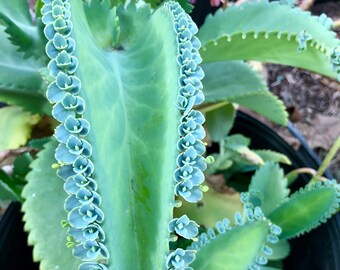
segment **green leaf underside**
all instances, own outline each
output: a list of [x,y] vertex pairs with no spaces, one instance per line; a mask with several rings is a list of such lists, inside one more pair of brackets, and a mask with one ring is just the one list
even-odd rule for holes
[[[334,33],[330,31],[322,24],[318,21],[318,17],[314,16],[310,16],[310,12],[304,12],[296,8],[292,9],[285,5],[281,5],[277,2],[251,2],[236,6],[232,6],[224,11],[220,10],[213,17],[209,17],[200,29],[198,35],[203,45],[201,51],[204,62],[227,60],[255,60],[295,66],[311,70],[334,78],[336,74],[332,69],[327,58],[327,53],[322,52],[314,47],[309,47],[311,43],[320,43],[321,47],[325,47],[325,51],[340,44]],[[306,30],[313,38],[309,43],[305,52],[299,53],[296,52],[298,44],[295,39],[300,32]],[[258,33],[258,38],[254,40],[254,33]],[[278,33],[283,33],[280,40],[278,38]],[[227,42],[228,38],[223,36],[229,36],[232,42]],[[287,35],[292,37],[289,42],[287,39]],[[241,37],[244,33],[246,38]],[[217,42],[217,47],[213,44]]]
[[0,24],[5,25],[6,31],[10,36],[10,41],[18,47],[15,48],[25,53],[25,58],[32,56],[32,55],[36,58],[46,59],[44,52],[44,45],[45,41],[42,34],[39,33],[40,29],[33,24],[31,16],[29,12],[29,6],[28,1],[16,0],[11,1],[0,1]]
[[43,64],[31,58],[23,60],[24,56],[22,52],[17,52],[17,48],[13,45],[12,45],[8,39],[8,35],[4,31],[4,27],[0,25],[0,102],[4,102],[9,104],[22,106],[25,109],[35,113],[40,111],[40,113],[49,111],[50,107],[43,94],[41,89],[42,87],[42,79],[38,70],[43,66]]
[[249,265],[253,262],[255,256],[260,252],[261,248],[266,241],[266,238],[269,232],[267,221],[257,221],[242,226],[238,226],[223,234],[218,235],[216,239],[200,249],[196,255],[196,260],[192,263],[192,267],[196,270],[247,270]]
[[219,141],[228,134],[233,125],[235,114],[235,110],[233,105],[229,103],[220,108],[217,109],[210,112],[207,112],[206,117],[206,128],[208,129],[210,137],[211,137],[213,141],[217,142]]
[[318,48],[317,44],[311,40],[307,42],[307,49],[301,52],[297,52],[298,43],[295,40],[297,35],[290,35],[286,33],[280,34],[277,32],[272,32],[268,34],[264,32],[261,32],[255,35],[255,32],[248,32],[245,39],[243,33],[237,33],[229,37],[224,36],[215,41],[211,41],[201,48],[200,53],[203,59],[204,63],[232,60],[253,60],[280,64],[302,68],[331,77],[337,78],[337,74],[332,68],[327,55],[326,48]]
[[214,102],[225,101],[237,103],[254,111],[262,115],[275,122],[283,125],[287,124],[287,119],[288,115],[285,110],[283,103],[275,96],[269,92],[267,87],[263,78],[246,63],[239,61],[229,61],[227,62],[205,63],[202,67],[205,73],[205,77],[203,81],[205,97],[206,97],[205,102]]
[[277,1],[270,2],[264,1],[260,1],[256,2],[247,2],[238,6],[230,6],[224,11],[221,9],[216,12],[214,16],[209,16],[206,20],[204,24],[200,29],[198,36],[203,44],[211,40],[213,40],[225,34],[234,34],[238,32],[285,32],[298,34],[300,31],[305,30],[318,40],[322,40],[329,46],[335,46],[339,44],[339,41],[335,39],[336,34],[328,29],[318,21],[318,16],[310,16],[310,12],[303,11],[298,8],[293,9],[286,5],[282,5]]
[[29,232],[28,244],[34,245],[33,255],[34,261],[41,261],[40,266],[40,270],[62,269],[77,269],[80,261],[73,256],[70,249],[66,248],[66,238],[67,236],[66,229],[61,227],[60,222],[65,219],[65,212],[63,208],[66,195],[63,189],[63,181],[56,175],[56,171],[50,167],[55,162],[54,153],[57,144],[54,140],[45,145],[45,149],[38,153],[38,159],[31,164],[32,170],[27,176],[28,183],[25,186],[22,195],[25,199],[22,209],[24,212],[25,230]]
[[0,150],[14,149],[25,144],[30,136],[32,127],[35,124],[39,121],[39,116],[35,115],[32,115],[28,112],[23,111],[22,108],[15,106],[9,106],[0,109]]
[[254,152],[260,156],[265,162],[267,161],[271,161],[285,164],[290,165],[291,165],[291,162],[287,156],[281,153],[270,150],[254,150]]
[[165,269],[165,256],[168,252],[168,223],[172,217],[173,187],[172,173],[176,167],[175,161],[177,154],[176,148],[179,113],[174,104],[177,96],[178,67],[176,61],[177,48],[170,15],[162,8],[152,15],[152,19],[143,21],[143,31],[130,33],[137,37],[130,47],[125,47],[123,51],[109,53],[98,48],[91,36],[82,6],[82,1],[74,1],[72,6],[74,38],[78,44],[76,54],[80,62],[78,75],[82,82],[83,88],[81,94],[88,106],[84,116],[91,124],[92,131],[88,138],[93,147],[93,158],[95,166],[95,178],[99,185],[99,192],[103,200],[101,207],[106,217],[102,226],[106,234],[106,245],[110,251],[109,269]]
[[250,192],[252,190],[260,192],[263,196],[263,201],[261,207],[264,214],[269,214],[276,206],[280,204],[282,200],[286,198],[289,194],[289,190],[287,187],[287,180],[284,176],[283,170],[279,166],[277,163],[267,162],[257,170],[255,174],[252,178],[249,188]]
[[281,239],[290,238],[301,234],[310,230],[319,225],[321,220],[333,209],[337,199],[337,192],[334,186],[327,187],[323,186],[308,191],[304,190],[294,196],[276,208],[268,217],[271,221],[282,228],[282,233],[280,236]]

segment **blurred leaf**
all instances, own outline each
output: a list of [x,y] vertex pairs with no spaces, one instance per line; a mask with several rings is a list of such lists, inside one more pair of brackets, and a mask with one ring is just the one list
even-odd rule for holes
[[214,110],[206,113],[206,127],[208,130],[209,134],[211,138],[214,142],[218,142],[224,138],[229,132],[233,125],[235,116],[235,110],[233,105],[231,104],[226,104],[224,106]]
[[281,240],[277,243],[273,244],[268,243],[268,246],[273,250],[273,254],[268,256],[268,259],[271,260],[280,260],[285,258],[289,255],[290,251],[290,245],[288,241],[286,240]]
[[231,157],[230,153],[225,153],[227,154],[214,154],[212,155],[214,158],[215,159],[213,163],[209,164],[208,163],[208,167],[205,172],[205,173],[209,174],[213,174],[219,171],[227,170],[228,169],[233,165],[233,161],[229,158]]
[[34,148],[41,150],[42,150],[44,145],[48,142],[51,141],[52,137],[44,137],[46,138],[33,139],[28,142],[28,146]]
[[185,11],[187,13],[191,13],[194,7],[195,6],[191,4],[189,0],[176,0],[176,2],[178,2]]
[[15,192],[4,182],[0,178],[0,200],[4,201],[8,200],[13,201],[18,201],[19,199],[19,198]]
[[249,146],[250,142],[250,139],[241,134],[232,134],[234,135],[230,135],[225,138],[225,147],[229,148],[234,145],[240,145]]
[[30,165],[33,160],[32,155],[31,157],[30,153],[26,152],[16,158],[14,162],[13,174],[23,177],[30,171]]
[[40,118],[38,115],[32,115],[29,113],[22,110],[22,108],[14,106],[6,107],[0,109],[0,150],[14,149],[25,144],[30,136],[31,132],[32,126],[38,122]]
[[291,165],[291,162],[287,156],[281,153],[270,150],[254,150],[254,152],[262,158],[265,162],[269,161]]
[[37,25],[34,25],[30,14],[29,9],[28,1],[16,0],[12,0],[10,1],[0,1],[0,23],[6,27],[5,32],[9,34],[9,38],[13,45],[17,46],[18,51],[24,52],[25,58],[32,56],[43,61],[47,61],[47,57],[45,53],[45,46],[46,40],[42,33],[42,28],[40,20],[37,21]]
[[257,166],[265,164],[261,157],[244,145],[232,144],[227,147],[240,155],[239,156],[234,159],[237,161],[239,161],[252,164]]
[[224,140],[224,144],[223,148],[225,149],[225,152],[232,151],[231,159],[235,161],[236,163],[239,162],[244,163],[250,165],[256,165],[256,166],[264,164],[262,158],[253,151],[248,148],[248,146],[250,143],[250,139],[240,134],[234,134],[236,135],[227,136]]
[[8,41],[8,36],[4,31],[4,27],[0,25],[0,101],[12,105],[18,105],[31,112],[43,114],[51,111],[51,106],[44,95],[44,90],[45,86],[42,79],[42,75],[40,73],[40,68],[46,63],[42,63],[32,58],[26,59],[24,61],[24,54],[17,51],[17,48]]
[[20,200],[20,197],[13,188],[13,187],[8,184],[10,181],[9,177],[1,170],[0,171],[0,200],[4,201],[7,200],[17,201]]
[[239,193],[232,195],[225,193],[219,193],[210,188],[208,192],[205,192],[202,200],[195,204],[184,201],[180,208],[175,208],[175,216],[178,217],[184,214],[186,214],[190,219],[195,220],[198,224],[203,225],[207,228],[215,226],[217,220],[222,220],[220,219],[227,218],[233,221],[234,213],[237,211],[241,212],[243,208],[242,204],[239,199]]

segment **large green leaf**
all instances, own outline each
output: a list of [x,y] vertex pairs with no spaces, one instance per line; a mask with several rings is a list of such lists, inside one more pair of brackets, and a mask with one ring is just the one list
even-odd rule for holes
[[22,110],[22,108],[14,106],[6,107],[0,109],[0,150],[14,149],[25,144],[30,136],[31,132],[32,126],[38,122],[40,118],[38,115],[32,115],[29,113]]
[[[340,44],[333,32],[329,31],[329,27],[322,24],[318,18],[296,8],[292,9],[285,5],[281,5],[277,2],[265,3],[267,2],[250,2],[237,6],[230,7],[224,11],[217,12],[214,16],[207,19],[205,23],[201,28],[198,35],[203,45],[201,52],[204,62],[220,61],[227,60],[255,60],[267,62],[277,63],[299,67],[314,71],[332,77],[336,77],[336,72],[334,72],[328,58],[328,54],[332,48]],[[299,34],[305,31],[311,39],[304,44],[306,48],[303,52],[297,54],[298,43],[296,40]]]
[[51,110],[49,104],[44,97],[43,92],[43,85],[42,78],[38,70],[43,66],[43,64],[31,58],[29,59],[24,59],[24,54],[20,52],[17,52],[16,47],[9,42],[8,36],[4,31],[4,27],[0,25],[0,98],[0,102],[21,106],[27,110],[35,113],[37,112],[44,113]]
[[[29,6],[28,1],[16,0],[11,1],[1,0],[0,3],[0,24],[6,25],[6,32],[10,35],[10,39],[12,43],[18,47],[17,49],[23,52],[26,58],[32,56],[36,58],[45,59],[46,61],[46,57],[44,53],[44,49],[45,39],[42,33],[42,28],[34,25],[29,10]],[[39,18],[37,19],[40,26]]]
[[212,102],[225,101],[237,103],[250,109],[260,114],[277,123],[285,125],[288,120],[288,115],[285,110],[283,103],[277,97],[270,93],[263,78],[247,64],[240,61],[230,61],[228,62],[219,62],[209,63],[202,65],[206,75],[203,81],[206,102]]
[[40,270],[61,269],[76,269],[80,262],[79,260],[72,256],[71,250],[66,247],[66,242],[67,230],[60,225],[61,220],[65,220],[64,202],[66,195],[63,189],[63,182],[56,174],[55,170],[50,167],[54,161],[54,152],[57,144],[54,140],[46,144],[45,149],[38,153],[38,157],[32,164],[32,170],[27,176],[27,183],[23,191],[22,196],[26,199],[22,207],[24,212],[25,230],[29,232],[29,236],[28,240],[29,244],[34,245],[33,255],[34,261],[41,261]]
[[269,227],[266,221],[257,221],[242,226],[238,226],[229,231],[224,234],[217,235],[215,239],[210,240],[205,246],[201,247],[197,253],[196,259],[191,266],[196,270],[246,270],[253,263],[256,256],[260,253],[263,246],[269,233]]
[[319,183],[308,186],[295,193],[286,201],[280,205],[269,214],[268,218],[284,230],[280,236],[281,239],[294,237],[310,230],[318,226],[322,222],[326,222],[327,218],[331,218],[331,213],[334,213],[339,206],[339,185],[330,181],[323,184]]
[[279,167],[278,163],[268,162],[257,170],[254,176],[252,177],[251,182],[249,187],[249,191],[253,191],[260,192],[262,196],[262,201],[261,208],[265,214],[268,214],[287,197],[289,193],[289,189],[287,187],[287,180],[284,176],[283,170]]
[[[133,43],[125,45],[124,50],[109,52],[102,50],[91,37],[89,25],[91,21],[87,23],[81,0],[72,2],[74,38],[77,44],[76,55],[79,61],[78,75],[82,82],[83,87],[81,95],[86,101],[87,109],[84,116],[91,124],[92,131],[88,138],[93,147],[93,158],[95,166],[95,178],[99,185],[99,192],[103,201],[101,207],[105,214],[103,228],[106,233],[106,244],[113,258],[109,260],[109,269],[161,269],[165,267],[164,257],[168,250],[168,224],[172,216],[173,189],[172,174],[176,167],[177,145],[178,136],[177,130],[179,113],[174,104],[177,97],[179,71],[176,60],[177,50],[176,39],[170,14],[163,7],[154,13],[151,19],[147,18],[139,23],[144,27],[138,32],[131,29],[131,35],[136,36]],[[133,20],[137,19],[133,12],[125,20]]]

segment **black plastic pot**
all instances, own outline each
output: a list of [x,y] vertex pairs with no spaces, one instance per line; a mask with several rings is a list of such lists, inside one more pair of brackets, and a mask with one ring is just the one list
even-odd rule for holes
[[[291,254],[284,262],[285,270],[340,270],[340,213],[334,216],[325,224],[305,235],[291,241]],[[0,222],[0,270],[39,270],[38,264],[32,263],[32,248],[27,246],[27,236],[23,231],[22,215],[20,212],[20,204],[14,203],[9,208]],[[290,127],[291,130],[303,143],[298,151],[293,150],[287,143],[272,130],[268,127],[255,119],[243,113],[238,113],[232,133],[241,133],[251,138],[251,147],[261,149],[270,149],[281,152],[287,155],[293,163],[296,168],[301,167],[308,167],[317,168],[319,163],[315,154],[305,143],[294,128]],[[294,190],[306,184],[308,177],[300,177],[295,184],[291,188]],[[286,167],[287,171],[293,169]]]

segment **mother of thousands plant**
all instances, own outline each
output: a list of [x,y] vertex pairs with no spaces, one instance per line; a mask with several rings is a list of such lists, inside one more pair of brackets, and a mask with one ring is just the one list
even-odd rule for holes
[[[326,221],[339,208],[340,190],[335,180],[314,183],[289,196],[288,183],[275,161],[287,161],[283,155],[266,151],[251,153],[242,137],[226,137],[235,115],[235,103],[245,106],[280,124],[286,124],[287,116],[280,101],[269,92],[263,80],[244,60],[253,60],[285,64],[308,69],[335,78],[340,74],[339,42],[330,28],[333,22],[325,15],[317,17],[277,2],[249,2],[222,10],[209,17],[199,30],[184,9],[189,10],[193,7],[185,1],[160,3],[156,0],[128,4],[118,0],[38,0],[33,20],[27,2],[20,0],[0,0],[0,100],[11,106],[0,109],[1,128],[6,127],[8,136],[1,134],[0,150],[17,148],[27,142],[33,125],[44,115],[52,116],[48,121],[55,129],[54,136],[47,140],[28,170],[19,170],[32,159],[25,159],[19,150],[9,152],[18,154],[10,173],[0,172],[2,198],[23,200],[25,227],[29,234],[29,243],[34,245],[34,259],[40,262],[41,269],[111,270],[116,269],[181,269],[261,269],[270,259],[282,257],[275,245],[286,245],[285,240],[303,233]],[[231,220],[224,218],[208,229],[200,228],[198,222],[189,218],[190,211],[174,216],[174,208],[189,209],[181,206],[184,201],[195,204],[201,201],[207,189],[203,172],[207,169],[211,173],[232,168],[231,173],[240,170],[240,158],[246,157],[258,168],[250,183],[248,191],[240,194],[242,205]],[[213,141],[220,142],[220,151],[212,165],[212,157],[205,157],[205,141],[206,129]],[[27,145],[35,149],[40,147],[41,141],[34,140]],[[24,176],[27,182],[21,194]]]

